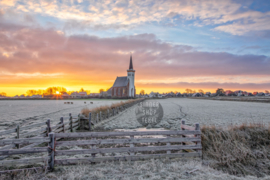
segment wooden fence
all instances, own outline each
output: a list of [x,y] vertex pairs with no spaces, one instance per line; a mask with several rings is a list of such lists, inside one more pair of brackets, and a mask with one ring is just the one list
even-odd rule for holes
[[111,117],[116,115],[130,107],[143,101],[145,100],[143,99],[130,103],[117,107],[113,108],[109,108],[103,111],[95,112],[90,112],[88,116],[88,119],[84,118],[80,118],[80,130],[87,130],[91,131],[93,125],[94,126],[96,124],[100,123],[100,122],[105,120]]
[[[170,158],[189,157],[201,157],[202,153],[201,138],[200,139],[201,131],[199,130],[172,131],[147,131],[115,132],[92,132],[70,133],[57,133],[53,132],[49,133],[49,137],[43,137],[8,140],[2,140],[0,144],[13,144],[36,143],[48,143],[48,147],[41,147],[26,149],[0,150],[0,155],[13,155],[17,154],[40,153],[48,152],[48,156],[28,159],[10,160],[0,161],[0,166],[9,166],[23,164],[43,163],[51,169],[53,169],[55,165],[65,165],[81,163],[89,163],[107,161],[112,161],[141,160],[155,158],[162,158],[166,157]],[[65,146],[81,146],[82,144],[84,148],[88,146],[90,147],[86,149],[70,150],[59,150],[58,147]],[[61,156],[78,155],[83,155],[87,154],[91,157],[65,159],[61,159]],[[104,154],[107,153],[123,153],[119,156],[109,156]],[[186,142],[193,142],[195,145],[187,145]],[[196,150],[193,152],[186,152],[186,149]],[[74,138],[82,138],[85,140],[74,140]],[[55,143],[57,139],[61,140]]]
[[[21,126],[21,128],[18,124],[17,127],[9,130],[1,131],[0,132],[0,136],[11,134],[16,134],[15,137],[9,138],[10,139],[5,139],[0,141],[0,146],[4,146],[0,148],[0,150],[11,149],[16,147],[18,149],[26,149],[35,147],[42,143],[43,142],[39,143],[39,141],[35,142],[28,141],[29,137],[33,137],[34,136],[38,138],[47,137],[50,132],[54,132],[57,133],[69,131],[69,132],[73,132],[74,129],[78,128],[79,124],[79,119],[77,118],[73,118],[70,112],[68,119],[67,117],[68,122],[64,122],[64,117],[60,117],[60,122],[53,126],[51,126],[50,119],[49,119],[45,122],[33,124],[26,126]],[[25,131],[30,129],[32,128],[38,128],[37,130],[26,132]],[[4,155],[6,156],[0,156],[0,160],[4,159],[9,156]],[[22,145],[27,145],[23,147],[19,147]],[[16,143],[18,142],[24,142],[22,143]],[[22,139],[24,141],[19,141]]]

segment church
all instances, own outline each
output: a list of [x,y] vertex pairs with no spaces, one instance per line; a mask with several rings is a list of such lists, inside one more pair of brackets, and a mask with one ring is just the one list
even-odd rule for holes
[[131,97],[132,98],[136,96],[136,90],[134,85],[135,81],[135,70],[133,69],[132,56],[131,54],[130,59],[129,68],[127,71],[127,76],[119,77],[117,77],[113,85],[110,90],[111,92],[111,96],[114,97],[120,97],[127,98]]

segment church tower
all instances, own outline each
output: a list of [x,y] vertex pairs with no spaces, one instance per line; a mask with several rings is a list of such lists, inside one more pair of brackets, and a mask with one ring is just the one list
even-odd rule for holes
[[135,78],[134,80],[135,76],[135,70],[133,70],[132,55],[130,55],[130,60],[129,69],[127,71],[127,77],[129,81],[129,89],[128,96],[131,97],[135,97],[135,93],[136,93],[134,84],[135,82]]

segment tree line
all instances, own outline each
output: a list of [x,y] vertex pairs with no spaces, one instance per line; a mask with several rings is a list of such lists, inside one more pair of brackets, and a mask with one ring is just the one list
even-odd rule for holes
[[[27,96],[38,95],[47,95],[62,94],[66,93],[70,95],[74,92],[77,92],[75,91],[66,91],[68,90],[64,87],[48,87],[48,88],[44,90],[40,89],[36,90],[32,89],[28,90],[26,93]],[[78,91],[81,92],[87,92],[85,93],[90,94],[90,90],[84,90],[84,88],[82,88]]]

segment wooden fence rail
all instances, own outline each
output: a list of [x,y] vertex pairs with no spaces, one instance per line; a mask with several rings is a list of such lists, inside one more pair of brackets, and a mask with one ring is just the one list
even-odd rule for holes
[[[84,140],[60,141],[56,143],[56,147],[50,147],[49,149],[55,148],[54,155],[50,154],[50,160],[55,162],[49,168],[54,169],[54,165],[73,164],[84,162],[97,162],[113,160],[121,161],[122,160],[136,160],[153,158],[172,157],[201,157],[202,153],[201,139],[199,136],[201,133],[200,128],[195,130],[173,131],[144,131],[138,132],[134,131],[128,132],[94,132],[72,133],[50,133],[52,138],[92,138],[89,140]],[[93,147],[89,149],[69,150],[57,150],[57,146],[78,146],[80,145],[88,145]],[[92,157],[88,158],[64,159],[54,159],[60,156],[78,155],[79,154],[92,154]],[[124,153],[124,156],[104,156],[105,153]],[[195,151],[190,153],[182,150],[190,149]],[[192,145],[181,144],[184,142],[192,142]],[[96,154],[100,154],[104,157],[95,157]],[[116,137],[116,139],[105,139],[110,137]],[[114,147],[107,147],[110,143]],[[192,137],[187,137],[188,135],[192,135]],[[150,136],[156,136],[154,137],[148,137]]]
[[[82,125],[82,121],[80,121],[80,116],[76,119],[72,118],[71,113],[68,119],[61,117],[59,123],[53,126],[50,125],[50,120],[47,120],[46,123],[38,123],[40,126],[30,125],[28,127],[37,127],[45,125],[46,128],[42,127],[37,137],[29,138],[22,138],[23,134],[20,135],[20,130],[26,130],[27,126],[16,128],[17,138],[0,140],[0,146],[10,147],[0,149],[0,155],[3,157],[19,154],[26,154],[39,153],[41,157],[29,158],[25,159],[5,160],[0,161],[0,166],[13,166],[19,164],[24,164],[43,163],[53,171],[55,165],[64,165],[82,163],[87,163],[107,161],[141,160],[153,158],[163,158],[200,157],[202,156],[201,133],[199,124],[195,124],[195,127],[186,125],[184,120],[181,123],[181,131],[174,130],[162,131],[140,131],[118,132],[74,132],[74,130]],[[89,154],[89,156],[85,158],[64,159],[60,156],[80,155],[78,154]],[[63,150],[60,146],[83,146],[83,149],[67,150]],[[91,115],[90,113],[87,126],[91,131]],[[43,143],[48,143],[48,147],[34,147]],[[10,149],[15,146],[19,147],[28,144],[28,145],[18,149]],[[119,107],[113,114],[125,108]],[[115,153],[121,153],[117,156],[107,155]],[[77,140],[74,138],[82,138],[83,140]],[[96,157],[96,154],[100,154],[101,156]],[[43,156],[47,151],[48,155]],[[13,131],[9,130],[10,132],[14,133]]]
[[[49,142],[49,139],[43,139],[43,137],[48,137],[49,132],[61,133],[67,131],[73,132],[74,130],[78,128],[79,124],[79,119],[77,118],[73,118],[71,114],[70,112],[68,119],[67,117],[68,122],[64,122],[64,118],[62,117],[60,118],[60,122],[53,126],[51,126],[50,119],[49,119],[45,122],[40,123],[32,124],[28,126],[21,126],[21,128],[18,124],[14,132],[14,129],[3,131],[0,132],[0,135],[5,135],[13,133],[17,133],[15,137],[10,139],[4,139],[0,141],[0,146],[4,147],[0,147],[0,151],[4,151],[0,153],[0,160],[7,158],[7,157],[12,154],[8,153],[4,153],[11,149],[10,153],[11,152],[13,152],[11,148],[17,147],[17,149],[21,149],[23,150],[37,146],[40,144]],[[39,128],[36,130],[24,133],[23,131],[28,130],[37,127]],[[32,136],[38,137],[33,139],[27,137]],[[25,146],[21,148],[21,145],[27,145]]]

